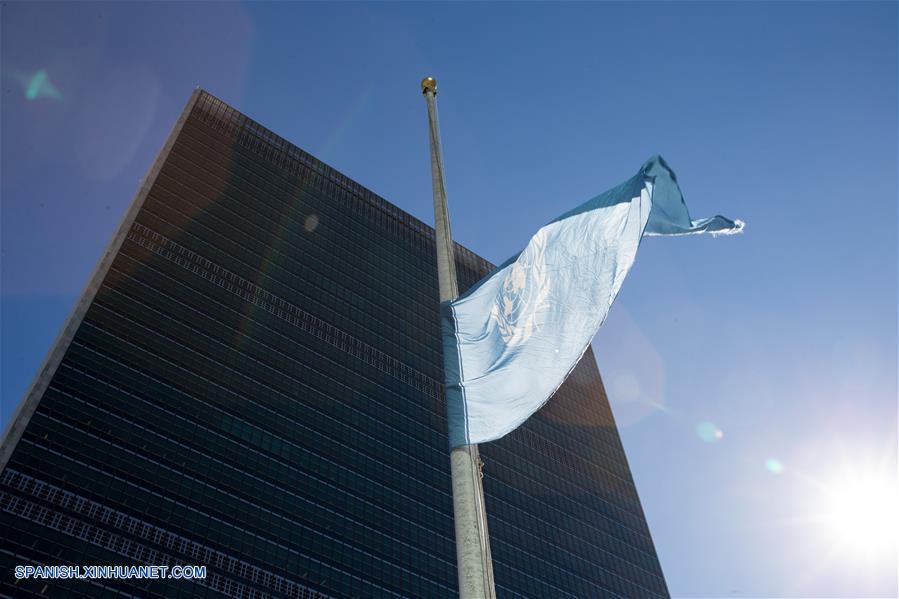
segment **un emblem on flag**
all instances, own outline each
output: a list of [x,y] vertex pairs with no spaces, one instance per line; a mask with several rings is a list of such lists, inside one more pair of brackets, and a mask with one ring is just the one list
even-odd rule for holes
[[504,280],[491,311],[491,319],[505,344],[510,347],[517,346],[530,338],[537,328],[537,313],[545,303],[550,290],[545,259],[546,235],[542,229],[531,241],[511,267]]

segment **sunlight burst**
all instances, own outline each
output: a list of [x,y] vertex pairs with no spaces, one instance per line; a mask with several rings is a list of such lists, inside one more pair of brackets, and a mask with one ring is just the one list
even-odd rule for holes
[[869,471],[862,471],[845,475],[825,487],[820,518],[832,537],[832,541],[850,555],[862,558],[875,558],[889,551],[895,551],[897,532],[897,513],[899,506],[897,499],[895,481],[881,473]]

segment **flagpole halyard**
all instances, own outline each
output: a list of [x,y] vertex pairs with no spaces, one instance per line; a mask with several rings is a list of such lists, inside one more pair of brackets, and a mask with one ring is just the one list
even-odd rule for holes
[[[459,591],[461,599],[495,599],[495,594],[481,472],[481,463],[477,445],[467,445],[452,449],[450,456],[451,467]],[[426,77],[421,83],[428,110],[429,139],[435,219],[436,247],[440,302],[450,301],[458,297],[458,289],[451,231],[447,207],[444,172],[436,105],[437,82],[431,77]]]

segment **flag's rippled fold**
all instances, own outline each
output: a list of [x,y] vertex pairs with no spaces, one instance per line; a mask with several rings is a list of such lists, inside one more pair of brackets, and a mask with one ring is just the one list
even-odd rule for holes
[[661,157],[653,157],[629,180],[570,211],[539,230],[521,253],[506,262],[457,299],[443,304],[443,337],[450,447],[496,440],[515,429],[551,397],[580,359],[602,323],[635,258],[643,235],[731,234],[741,231],[744,223],[719,216],[698,220],[691,220],[674,174]]

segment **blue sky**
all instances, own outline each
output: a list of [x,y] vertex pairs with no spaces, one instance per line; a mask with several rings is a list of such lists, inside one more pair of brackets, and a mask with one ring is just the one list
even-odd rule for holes
[[670,590],[677,597],[892,596],[896,594],[896,544],[859,540],[859,532],[884,533],[865,516],[877,512],[877,498],[897,504],[897,3],[796,3],[400,4],[8,3],[2,9],[2,105],[0,111],[0,260],[0,370],[4,427],[118,223],[148,166],[194,87],[200,85],[414,215],[432,223],[425,109],[418,85],[425,74],[437,77],[451,217],[455,239],[497,263],[519,250],[537,227],[633,174],[648,156],[660,152],[675,169],[694,218],[722,214],[748,222],[742,237],[648,238],[594,346]]

